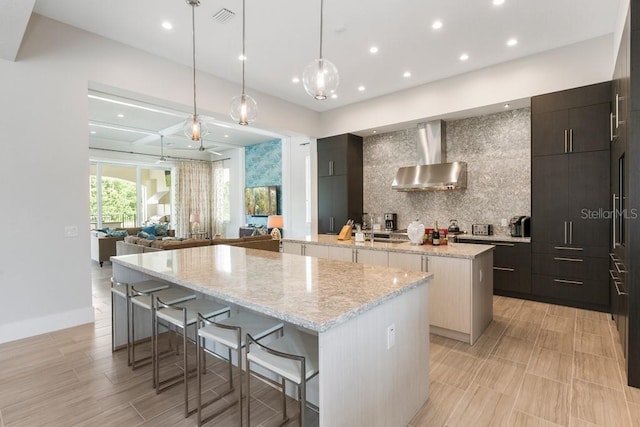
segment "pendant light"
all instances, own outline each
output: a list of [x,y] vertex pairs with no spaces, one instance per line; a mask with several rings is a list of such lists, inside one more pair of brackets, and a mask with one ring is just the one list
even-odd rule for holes
[[330,61],[323,58],[323,6],[324,0],[320,1],[320,43],[319,58],[311,62],[303,71],[303,84],[305,89],[308,94],[318,100],[324,100],[330,95],[336,92],[339,82],[339,77],[337,67]]
[[209,133],[206,124],[200,118],[197,112],[196,95],[196,71],[195,54],[196,50],[195,43],[195,7],[200,5],[200,0],[186,0],[186,3],[191,6],[192,10],[192,55],[193,77],[193,114],[189,117],[187,119],[184,125],[184,132],[187,137],[194,141],[199,141],[201,138]]
[[257,116],[257,103],[253,98],[245,93],[245,64],[246,60],[245,49],[245,0],[242,1],[242,58],[242,94],[233,98],[230,107],[230,115],[232,119],[236,121],[241,125],[246,125],[254,121]]

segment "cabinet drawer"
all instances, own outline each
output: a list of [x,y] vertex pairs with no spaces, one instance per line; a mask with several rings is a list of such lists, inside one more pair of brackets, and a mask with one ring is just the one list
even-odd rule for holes
[[609,280],[599,280],[591,278],[587,279],[569,279],[544,275],[532,274],[532,288],[533,294],[548,297],[578,302],[602,305],[609,305]]
[[564,254],[560,255],[550,254],[541,254],[535,253],[532,258],[532,270],[534,274],[541,274],[560,277],[560,278],[583,279],[587,279],[591,278],[599,280],[607,280],[608,276],[608,260],[605,258],[593,258],[576,256],[572,254]]
[[535,253],[543,253],[552,254],[556,256],[579,257],[577,258],[588,257],[607,258],[609,249],[607,245],[599,246],[586,246],[566,245],[561,242],[548,242],[532,241],[532,251]]

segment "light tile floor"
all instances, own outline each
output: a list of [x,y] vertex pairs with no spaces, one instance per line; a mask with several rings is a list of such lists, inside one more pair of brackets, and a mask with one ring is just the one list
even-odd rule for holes
[[[640,426],[640,389],[630,388],[623,383],[621,350],[614,324],[608,314],[495,296],[493,322],[474,346],[431,335],[430,366],[430,398],[411,422],[411,427],[434,426]],[[125,352],[111,353],[110,302],[109,279],[112,267],[106,262],[102,269],[95,264],[92,270],[93,295],[96,319],[94,323],[0,345],[0,426],[95,426],[99,425],[136,426],[194,426],[196,417],[185,419],[182,412],[183,389],[179,386],[157,395],[151,387],[149,366],[133,371],[127,367]],[[280,394],[257,380],[252,387],[252,425],[272,425],[280,420]],[[211,360],[205,384],[206,396],[215,396],[224,381],[225,370],[220,362]],[[207,425],[237,426],[237,411],[233,408]],[[163,364],[163,376],[177,372],[181,362],[178,358]],[[294,416],[298,406],[289,399],[289,410]],[[195,380],[189,392],[195,397]]]

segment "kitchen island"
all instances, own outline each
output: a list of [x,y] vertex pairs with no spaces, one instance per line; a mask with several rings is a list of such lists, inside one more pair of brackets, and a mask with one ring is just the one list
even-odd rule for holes
[[299,238],[287,238],[282,241],[282,252],[347,261],[355,264],[376,265],[433,273],[434,277],[429,287],[429,321],[432,333],[469,343],[474,344],[493,318],[493,245],[453,243],[438,246],[426,245],[414,245],[409,242],[398,243],[369,241],[361,243],[350,240],[338,240],[336,235],[313,235]]
[[[296,327],[317,335],[319,342],[319,376],[309,384],[308,400],[320,406],[320,426],[368,425],[372,426],[406,425],[428,398],[429,335],[428,318],[428,285],[432,274],[368,265],[354,265],[346,262],[219,245],[112,257],[114,279],[123,282],[134,282],[151,278],[158,279],[196,291],[203,297],[215,299],[232,305],[234,310],[249,310],[286,321],[286,327]],[[124,343],[126,335],[124,305],[120,302],[116,308],[115,343]]]

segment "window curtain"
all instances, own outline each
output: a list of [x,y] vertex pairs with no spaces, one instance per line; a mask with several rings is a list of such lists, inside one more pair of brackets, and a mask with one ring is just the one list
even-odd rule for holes
[[212,185],[213,181],[212,172],[212,164],[209,162],[179,162],[176,167],[176,176],[175,193],[176,205],[175,209],[176,213],[176,236],[183,237],[189,237],[191,229],[191,225],[189,220],[191,214],[200,214],[200,231],[207,232],[210,237],[216,232],[213,224],[212,205]]
[[211,210],[213,213],[212,229],[214,234],[226,235],[225,216],[224,208],[225,206],[225,199],[227,190],[224,176],[225,170],[222,160],[212,164],[213,178],[213,193],[211,201]]

